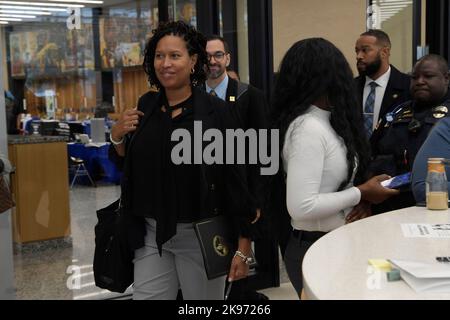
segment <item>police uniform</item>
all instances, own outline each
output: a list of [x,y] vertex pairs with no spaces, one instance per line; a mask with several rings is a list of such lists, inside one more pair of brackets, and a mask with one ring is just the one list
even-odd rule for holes
[[[372,149],[372,160],[370,166],[370,170],[372,174],[376,175],[385,173],[391,176],[394,176],[411,171],[415,157],[418,151],[427,137],[432,128],[440,119],[449,115],[450,105],[450,95],[448,92],[446,97],[439,103],[431,107],[419,107],[415,105],[414,101],[408,101],[398,106],[388,113],[380,120],[372,135],[370,140]],[[415,205],[415,200],[410,189],[401,190],[400,195],[392,197],[379,205],[373,206],[373,213],[379,213],[398,209]]]

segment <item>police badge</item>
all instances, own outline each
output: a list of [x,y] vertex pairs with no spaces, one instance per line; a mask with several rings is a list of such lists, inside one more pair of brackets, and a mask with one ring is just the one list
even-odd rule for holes
[[440,106],[434,107],[432,110],[433,117],[437,119],[438,119],[442,118],[446,116],[448,112],[448,108],[446,106],[442,105]]

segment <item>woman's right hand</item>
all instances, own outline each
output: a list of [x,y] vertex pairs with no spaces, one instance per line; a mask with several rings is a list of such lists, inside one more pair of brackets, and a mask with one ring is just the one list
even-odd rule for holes
[[385,174],[382,175],[374,176],[363,184],[356,187],[361,191],[361,200],[365,200],[371,203],[377,204],[382,202],[392,196],[399,194],[398,190],[386,188],[381,185],[381,182],[385,180],[392,178]]
[[118,121],[112,126],[111,131],[111,135],[114,141],[120,141],[124,136],[130,132],[135,131],[139,122],[139,116],[144,116],[144,113],[135,108],[133,109],[129,109],[124,111],[121,115]]

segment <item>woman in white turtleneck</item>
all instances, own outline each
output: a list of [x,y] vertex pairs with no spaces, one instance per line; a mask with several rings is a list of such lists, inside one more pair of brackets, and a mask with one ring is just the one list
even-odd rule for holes
[[289,277],[299,296],[303,287],[302,283],[301,266],[304,255],[312,243],[328,232],[354,220],[360,219],[368,215],[367,204],[380,202],[399,192],[382,187],[380,182],[390,177],[384,175],[375,177],[363,183],[369,156],[369,149],[363,128],[361,113],[354,93],[352,72],[343,54],[329,41],[319,38],[313,38],[297,42],[288,51],[282,61],[275,89],[273,105],[277,124],[281,132],[282,154],[286,193],[286,206],[291,219],[292,232],[285,251],[284,259]]

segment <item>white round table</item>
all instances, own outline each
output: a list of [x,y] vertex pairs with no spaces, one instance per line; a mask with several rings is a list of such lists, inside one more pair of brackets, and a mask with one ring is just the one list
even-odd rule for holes
[[450,299],[450,293],[417,293],[403,281],[388,282],[385,272],[378,271],[369,265],[368,259],[394,259],[415,261],[432,262],[439,256],[450,256],[450,239],[424,238],[405,238],[401,228],[402,223],[420,223],[429,224],[450,223],[450,211],[430,211],[422,207],[411,207],[366,218],[339,228],[327,234],[313,244],[306,254],[302,265],[304,288],[307,299]]

